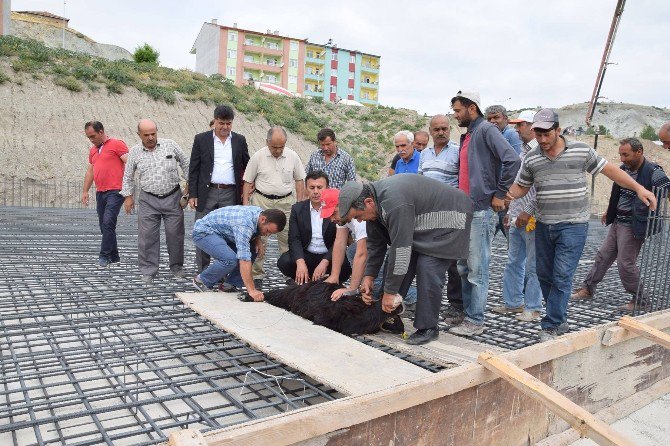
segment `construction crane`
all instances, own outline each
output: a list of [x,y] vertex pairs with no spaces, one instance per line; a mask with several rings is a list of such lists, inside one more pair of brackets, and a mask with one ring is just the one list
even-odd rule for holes
[[596,80],[592,96],[589,105],[585,121],[587,126],[592,126],[591,121],[600,97],[600,93],[612,48],[621,17],[622,16],[626,0],[618,0],[615,10],[605,48]]

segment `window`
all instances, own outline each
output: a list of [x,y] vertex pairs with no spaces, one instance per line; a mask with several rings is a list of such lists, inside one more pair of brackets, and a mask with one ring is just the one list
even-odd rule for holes
[[277,60],[275,59],[266,59],[266,64],[271,66],[275,66],[277,64]]
[[331,85],[330,88],[330,93],[336,93],[337,91],[337,87],[333,85]]
[[230,59],[236,59],[237,57],[237,51],[235,50],[228,50],[227,53],[227,57]]
[[271,83],[276,83],[277,81],[277,80],[276,76],[272,75],[267,75],[266,78],[267,81]]
[[245,44],[248,45],[254,45],[254,41],[252,39],[246,38],[245,40]]
[[351,95],[355,94],[354,93],[354,89],[353,88],[349,88],[348,90],[348,94]]
[[243,77],[246,81],[247,80],[253,79],[253,77],[252,73],[246,72],[244,72]]
[[309,66],[307,67],[306,68],[306,74],[311,74],[309,75],[313,74],[313,68]]
[[237,41],[237,33],[229,32],[228,35],[228,40],[231,41]]
[[331,76],[337,78],[338,74],[337,71],[333,70],[332,72],[331,70]]
[[313,91],[312,85],[310,84],[305,84],[305,90],[308,91]]
[[370,81],[370,78],[369,77],[365,77],[364,82],[364,83],[368,84],[372,83]]
[[335,52],[333,52],[331,58],[331,60],[337,60],[337,53]]
[[254,63],[254,57],[250,55],[245,55],[244,58],[244,62]]
[[236,74],[236,68],[234,67],[227,67],[227,72],[228,76],[235,76]]
[[295,51],[297,51],[299,46],[298,43],[299,42],[291,41],[290,44],[290,50]]
[[289,75],[288,78],[288,83],[293,84],[297,84],[297,76],[291,75]]
[[355,63],[356,61],[356,57],[355,55],[351,55],[350,58],[350,63]]
[[298,60],[296,59],[289,59],[289,67],[297,67],[298,65]]
[[313,58],[314,56],[314,52],[310,50],[306,52],[306,57],[309,58]]
[[349,72],[349,77],[347,78],[351,79],[354,79],[355,73],[353,72]]
[[361,95],[361,98],[364,99],[369,99],[369,93],[365,92],[364,91]]
[[267,48],[274,49],[278,49],[278,44],[275,42],[268,42],[267,44]]

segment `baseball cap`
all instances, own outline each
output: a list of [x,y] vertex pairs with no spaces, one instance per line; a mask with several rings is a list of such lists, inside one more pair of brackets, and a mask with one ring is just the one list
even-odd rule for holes
[[533,123],[533,119],[536,113],[535,111],[531,110],[523,110],[516,119],[512,119],[508,122],[514,124],[524,122],[530,123]]
[[342,218],[348,213],[356,199],[359,197],[363,189],[363,184],[353,181],[349,181],[340,189],[339,194],[339,210],[340,218]]
[[326,189],[321,192],[321,200],[322,204],[321,211],[321,218],[330,218],[338,204],[340,190],[331,188],[330,189]]
[[480,93],[475,91],[458,91],[458,93],[454,96],[457,97],[462,97],[468,99],[476,104],[477,107],[479,111],[479,113],[483,115],[483,113],[481,104]]
[[555,124],[559,124],[559,118],[557,114],[554,110],[550,109],[542,109],[534,115],[532,129],[538,128],[548,130]]

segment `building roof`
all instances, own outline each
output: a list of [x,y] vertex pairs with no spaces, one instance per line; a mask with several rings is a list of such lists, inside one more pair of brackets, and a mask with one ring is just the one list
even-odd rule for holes
[[27,14],[40,16],[54,19],[62,21],[66,21],[69,22],[69,19],[64,17],[59,16],[46,11],[14,11],[12,12],[23,14]]
[[380,58],[381,58],[381,56],[369,53],[362,52],[357,50],[352,50],[340,47],[335,44],[330,45],[326,44],[321,44],[307,41],[306,45],[319,47],[324,48],[330,47],[331,48],[344,51],[348,51],[350,53],[358,53],[362,55],[375,57]]
[[252,34],[267,36],[274,38],[283,39],[302,41],[306,42],[308,40],[305,38],[299,38],[270,33],[266,33],[258,31],[242,29],[242,28],[228,26],[216,24],[218,26],[225,29],[239,31]]

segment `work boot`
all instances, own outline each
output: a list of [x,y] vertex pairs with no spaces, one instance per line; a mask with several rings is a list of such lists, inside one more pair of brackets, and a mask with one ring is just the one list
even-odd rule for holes
[[427,343],[438,338],[439,336],[439,329],[436,327],[432,328],[424,329],[419,329],[409,336],[406,343],[412,345],[422,345]]
[[453,327],[449,329],[449,333],[461,336],[472,336],[479,335],[483,333],[485,329],[483,324],[481,325],[476,324],[465,319],[460,325]]
[[636,306],[638,310],[646,311],[650,309],[650,303],[647,301],[643,301],[636,303],[635,299],[633,299],[625,304],[619,306],[617,309],[622,312],[632,313],[636,308]]
[[591,299],[593,296],[590,291],[586,288],[581,288],[578,290],[570,296],[571,301],[572,300],[582,300]]
[[544,342],[555,339],[560,336],[568,332],[570,328],[567,322],[565,322],[556,327],[551,327],[540,330],[539,336],[540,342]]
[[520,307],[515,307],[513,308],[503,304],[503,305],[493,307],[491,311],[495,312],[496,313],[505,315],[508,314],[519,313],[523,313],[525,308],[524,305],[518,306]]
[[524,310],[523,312],[516,315],[516,320],[526,322],[531,322],[535,321],[540,320],[541,316],[541,315],[539,311],[534,311]]
[[460,324],[464,320],[465,316],[464,312],[449,305],[445,311],[441,313],[441,316],[447,325],[455,326]]

